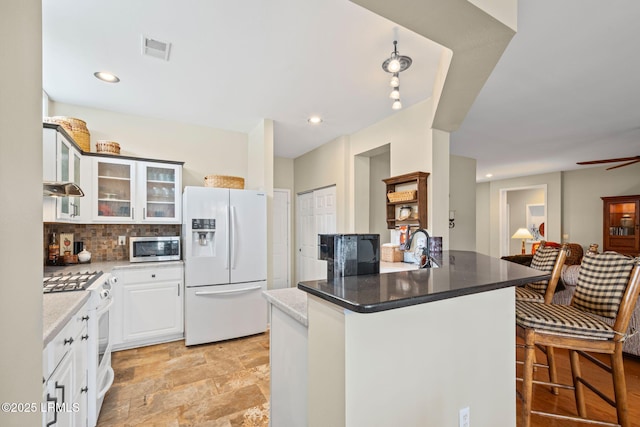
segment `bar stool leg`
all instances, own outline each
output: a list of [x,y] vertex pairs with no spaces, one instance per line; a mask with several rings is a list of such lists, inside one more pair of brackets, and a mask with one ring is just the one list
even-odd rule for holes
[[569,350],[570,361],[571,365],[575,397],[577,410],[580,417],[586,418],[587,416],[584,394],[584,386],[579,380],[581,377],[581,368],[580,364],[579,353],[574,350]]
[[628,406],[626,383],[624,373],[624,369],[622,351],[622,343],[616,343],[615,351],[611,356],[611,361],[613,373],[613,377],[614,389],[618,422],[622,427],[627,427],[631,426],[627,410]]
[[533,330],[526,330],[525,333],[524,360],[523,371],[523,385],[522,394],[523,398],[522,407],[522,427],[530,427],[530,421],[532,406],[533,382],[533,372],[535,356],[535,346],[532,342],[533,334]]
[[[549,368],[549,374],[550,382],[554,383],[558,383],[555,359],[554,348],[547,345],[546,352],[547,364]],[[558,387],[551,386],[551,392],[555,395],[559,395],[559,391]]]

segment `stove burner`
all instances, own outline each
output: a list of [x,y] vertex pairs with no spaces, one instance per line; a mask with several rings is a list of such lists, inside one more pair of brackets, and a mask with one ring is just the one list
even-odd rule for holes
[[43,278],[43,293],[50,293],[59,292],[78,291],[85,290],[103,274],[102,271],[96,271],[92,272],[88,272],[69,274],[71,273],[64,273],[48,275]]

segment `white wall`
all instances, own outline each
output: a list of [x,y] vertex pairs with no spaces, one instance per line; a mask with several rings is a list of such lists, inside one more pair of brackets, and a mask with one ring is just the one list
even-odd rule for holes
[[497,227],[498,199],[495,192],[502,188],[524,187],[549,183],[547,198],[547,222],[554,230],[548,230],[547,240],[577,243],[586,248],[592,243],[596,243],[602,247],[602,221],[603,205],[601,197],[640,194],[640,163],[622,168],[607,171],[605,167],[586,168],[549,174],[529,176],[508,180],[479,183],[476,186],[477,201],[476,205],[477,213],[476,223],[477,229],[477,252],[498,256],[497,243],[498,236]]
[[611,196],[632,195],[640,195],[640,163],[634,165],[607,171],[602,167],[588,168],[563,172],[562,177],[562,228],[563,240],[580,244],[585,247],[592,243],[598,243],[602,249],[603,229],[603,205],[601,197]]
[[[2,57],[0,87],[0,128],[2,132],[0,143],[0,181],[6,185],[0,186],[0,199],[6,203],[0,218],[0,231],[6,244],[0,245],[0,269],[2,276],[0,287],[0,336],[3,351],[0,360],[0,401],[12,403],[40,402],[42,398],[42,278],[43,270],[41,257],[27,254],[39,254],[42,247],[42,85],[42,49],[41,0],[9,0],[0,2],[0,53]],[[31,413],[14,413],[0,412],[0,426],[36,426],[40,424],[42,415],[39,411]]]
[[382,179],[390,177],[390,160],[389,151],[381,154],[371,157],[369,166],[370,174],[369,199],[369,233],[380,234],[380,244],[390,242],[390,233],[387,228],[386,219],[386,186]]
[[293,279],[295,276],[295,269],[296,249],[294,237],[295,206],[294,183],[294,159],[275,157],[274,160],[274,188],[285,189],[290,190],[291,197],[289,210],[290,220],[290,225],[289,232],[290,240],[289,244],[290,248],[290,272],[289,277]]
[[449,230],[449,249],[476,251],[476,187],[475,182],[476,160],[474,159],[451,155],[450,162],[449,209],[455,211],[455,227]]
[[291,190],[293,193],[294,187],[294,160],[288,158],[274,157],[274,188],[287,189]]
[[489,182],[477,183],[476,188],[476,251],[486,255],[490,255],[491,234],[490,223],[490,211],[491,213],[490,193],[491,187]]
[[164,160],[184,161],[183,176],[183,185],[191,185],[202,186],[206,175],[212,174],[238,176],[248,179],[248,135],[244,133],[228,131],[166,120],[119,113],[57,102],[52,102],[50,115],[58,115],[76,117],[86,121],[91,137],[91,151],[95,151],[95,141],[102,139],[117,141],[120,145],[122,155]]
[[336,228],[338,232],[349,232],[347,216],[347,206],[349,205],[346,193],[348,178],[346,171],[346,164],[348,156],[349,137],[344,136],[336,139],[313,150],[294,160],[294,193],[296,194],[334,185],[336,186]]

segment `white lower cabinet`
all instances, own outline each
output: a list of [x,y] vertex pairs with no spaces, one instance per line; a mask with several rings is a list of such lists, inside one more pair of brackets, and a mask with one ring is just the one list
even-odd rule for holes
[[69,321],[58,335],[48,343],[43,352],[43,399],[41,408],[43,415],[43,426],[74,427],[86,427],[88,423],[87,415],[88,399],[87,352],[88,352],[87,305],[85,305]]
[[184,292],[183,265],[162,266],[158,264],[112,270],[112,274],[118,278],[116,289],[113,329],[113,340],[114,350],[129,348],[181,339],[184,334],[183,305]]

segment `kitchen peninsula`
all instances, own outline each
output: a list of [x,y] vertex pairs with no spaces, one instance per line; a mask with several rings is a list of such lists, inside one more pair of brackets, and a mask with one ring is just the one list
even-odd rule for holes
[[[298,288],[307,293],[307,344],[307,425],[312,426],[363,426],[414,425],[440,427],[457,427],[460,409],[468,408],[474,426],[515,426],[515,306],[513,286],[549,277],[545,274],[516,264],[469,251],[445,251],[434,258],[439,268],[405,271],[385,274],[344,277],[299,283]],[[272,387],[277,387],[278,378],[272,377]],[[272,334],[277,334],[276,325],[272,325]]]

